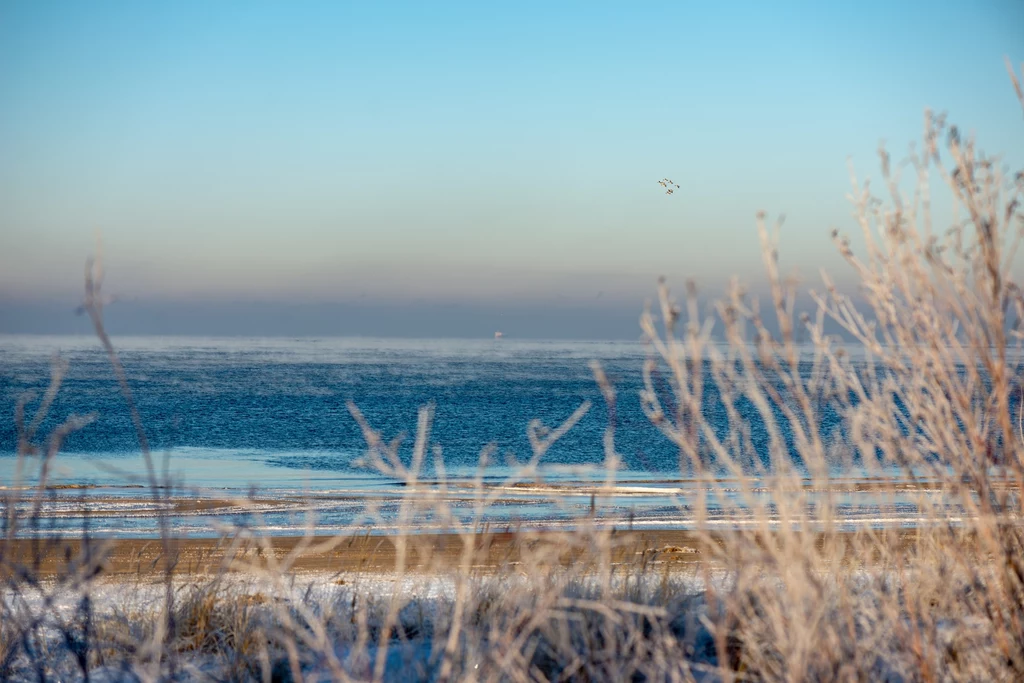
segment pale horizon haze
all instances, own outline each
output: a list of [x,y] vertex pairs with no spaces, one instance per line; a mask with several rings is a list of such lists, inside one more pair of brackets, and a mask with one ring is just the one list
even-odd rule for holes
[[[1024,1],[857,3],[652,3],[4,2],[0,12],[0,333],[86,332],[87,322],[71,313],[81,296],[83,265],[102,238],[112,332],[124,334],[486,336],[501,328],[509,337],[635,338],[641,309],[663,274],[679,289],[692,277],[713,292],[735,274],[757,286],[761,267],[753,217],[758,210],[787,215],[782,240],[782,264],[813,284],[824,266],[842,282],[846,272],[828,236],[833,227],[851,231],[848,161],[863,175],[878,176],[877,146],[883,139],[897,160],[920,135],[925,107],[941,111],[1014,170],[1024,167],[1024,123],[1003,61],[1024,62]],[[670,197],[656,182],[665,176],[681,185]]]

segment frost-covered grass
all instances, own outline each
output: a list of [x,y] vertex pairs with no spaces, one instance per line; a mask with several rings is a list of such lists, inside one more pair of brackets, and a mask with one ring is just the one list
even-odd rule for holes
[[[164,619],[165,585],[149,582],[97,582],[79,589],[52,590],[53,586],[5,602],[4,640],[21,637],[12,624],[34,623],[30,638],[5,665],[7,678],[65,680],[82,678],[73,643],[75,634],[87,641],[90,676],[108,680],[178,679],[183,680],[307,679],[458,680],[504,680],[517,670],[526,671],[528,680],[721,680],[729,670],[748,678],[785,679],[789,664],[770,626],[778,608],[768,597],[786,591],[783,578],[761,575],[756,582],[740,585],[734,573],[662,572],[620,567],[606,586],[591,576],[564,570],[540,577],[506,573],[460,580],[447,577],[394,575],[292,576],[286,585],[246,575],[230,575],[200,582],[174,581],[171,619]],[[955,604],[972,590],[961,576],[926,592],[937,614],[927,623],[912,623],[910,614],[891,612],[894,595],[907,589],[893,572],[852,572],[843,586],[822,579],[812,604],[800,607],[818,614],[818,629],[836,639],[808,641],[801,679],[918,680],[923,672],[918,652],[907,646],[906,633],[914,630],[943,647],[942,677],[978,679],[998,674],[1001,654],[993,620],[964,616]],[[737,607],[742,607],[722,644],[717,626]],[[167,622],[159,655],[144,648]],[[461,636],[449,652],[448,640],[455,618],[461,619]],[[468,597],[460,606],[460,586]]]
[[[583,519],[572,529],[539,537],[521,531],[515,561],[489,565],[479,542],[484,514],[501,490],[477,482],[470,508],[454,513],[445,494],[444,462],[431,440],[432,407],[421,409],[411,460],[400,458],[398,441],[377,431],[352,404],[367,443],[365,465],[401,482],[409,492],[398,508],[392,567],[385,574],[303,575],[294,571],[298,557],[343,546],[353,535],[319,538],[312,519],[306,537],[279,554],[270,539],[228,532],[223,541],[229,550],[257,541],[259,553],[226,553],[218,571],[199,579],[176,570],[184,546],[162,519],[160,566],[134,580],[104,582],[105,547],[84,544],[44,577],[39,563],[56,539],[40,537],[34,553],[15,543],[21,529],[35,521],[46,495],[47,468],[66,434],[87,424],[88,417],[73,417],[45,438],[36,433],[60,384],[62,366],[55,364],[52,386],[30,419],[18,408],[19,466],[36,468],[39,489],[5,488],[3,539],[0,543],[0,677],[20,679],[409,680],[539,681],[550,680],[834,680],[1024,680],[1024,423],[1021,354],[1024,296],[1015,281],[1017,245],[1024,231],[1024,174],[1008,175],[944,120],[928,114],[922,146],[898,166],[881,153],[883,198],[854,176],[851,199],[861,236],[835,239],[860,284],[856,300],[825,278],[809,315],[797,312],[798,284],[780,273],[777,235],[758,217],[769,295],[763,302],[735,283],[719,303],[703,309],[693,286],[679,305],[664,286],[640,322],[649,346],[641,398],[647,416],[679,450],[681,471],[702,484],[687,505],[696,545],[612,561],[621,535]],[[933,483],[917,500],[918,525],[911,538],[894,528],[863,526],[851,532],[829,478],[851,469]],[[155,506],[170,494],[152,460],[124,370],[103,325],[100,269],[87,275],[85,305],[122,388],[146,462]],[[585,403],[560,426],[527,425],[532,451],[506,485],[535,479],[546,451],[592,407]],[[603,468],[611,492],[618,467],[616,389],[594,365],[608,417]],[[438,559],[410,529],[427,519],[453,532],[455,551]],[[710,514],[734,513],[753,523],[733,529],[710,524]],[[953,209],[939,217],[932,210],[933,185],[948,194]],[[429,491],[418,484],[428,458],[437,476]],[[849,343],[825,334],[826,320],[842,328]],[[825,422],[841,425],[838,438],[822,431]],[[672,555],[697,555],[697,561],[672,562]],[[482,447],[481,473],[491,452]]]

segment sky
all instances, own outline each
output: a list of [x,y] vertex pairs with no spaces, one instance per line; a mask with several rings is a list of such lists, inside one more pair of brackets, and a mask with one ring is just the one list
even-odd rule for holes
[[[898,158],[920,134],[925,106],[940,110],[1015,168],[1024,167],[1024,124],[1003,61],[1024,62],[1024,3],[1015,0],[825,3],[384,2],[45,2],[9,0],[0,5],[0,332],[81,332],[86,323],[70,313],[81,296],[83,264],[102,237],[113,331],[123,333],[452,336],[491,336],[496,328],[520,337],[636,338],[638,316],[662,274],[679,286],[692,277],[713,292],[735,274],[756,285],[761,268],[753,216],[759,210],[786,215],[781,247],[783,265],[813,284],[824,266],[842,282],[844,270],[829,237],[831,229],[852,230],[848,165],[877,177],[877,146],[884,139]],[[681,186],[669,197],[656,182],[665,176]]]

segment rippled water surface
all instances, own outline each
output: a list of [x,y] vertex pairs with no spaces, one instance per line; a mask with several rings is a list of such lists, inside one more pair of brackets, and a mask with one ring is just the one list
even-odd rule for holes
[[[456,510],[472,510],[472,492],[467,489],[485,446],[492,450],[481,480],[496,495],[491,519],[544,526],[587,515],[630,524],[687,526],[687,504],[699,487],[679,471],[677,450],[643,416],[638,398],[644,349],[640,344],[618,343],[340,339],[231,339],[128,338],[116,341],[159,469],[170,473],[179,486],[171,505],[178,530],[196,534],[215,534],[218,523],[249,523],[282,533],[294,531],[314,515],[319,529],[335,529],[363,521],[367,503],[375,507],[378,530],[394,517],[400,495],[410,495],[399,483],[359,466],[364,437],[345,405],[351,399],[387,440],[405,434],[402,456],[408,462],[419,407],[432,401],[435,408],[425,480],[436,481],[435,451],[439,451],[455,487],[446,494]],[[20,396],[35,393],[29,415],[47,386],[51,359],[56,353],[70,362],[66,379],[40,431],[44,434],[71,414],[95,414],[96,421],[69,437],[54,464],[52,482],[63,486],[44,509],[51,523],[75,528],[89,515],[94,532],[152,534],[157,506],[145,498],[146,473],[135,432],[109,362],[95,338],[0,337],[0,416],[0,486],[16,485],[14,409]],[[530,457],[526,426],[535,417],[552,427],[568,417],[585,401],[593,402],[589,413],[544,456],[543,484],[503,486],[516,461]],[[603,462],[602,438],[609,418],[588,363],[598,360],[617,389],[616,446],[624,461],[614,492],[595,490],[604,473],[587,470]],[[862,492],[847,500],[850,519],[914,518],[910,501],[877,500]],[[257,503],[194,510],[187,500],[246,497],[257,489]],[[713,424],[721,418],[711,400],[706,416]],[[826,411],[823,433],[837,428]],[[29,461],[25,483],[39,465]],[[754,443],[767,438],[753,426]]]

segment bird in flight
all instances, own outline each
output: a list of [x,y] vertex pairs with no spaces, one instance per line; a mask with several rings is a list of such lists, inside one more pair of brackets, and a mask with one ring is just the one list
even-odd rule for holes
[[676,189],[679,189],[680,186],[672,181],[672,179],[664,178],[658,182],[662,187],[666,188],[666,194],[670,195],[673,194]]

